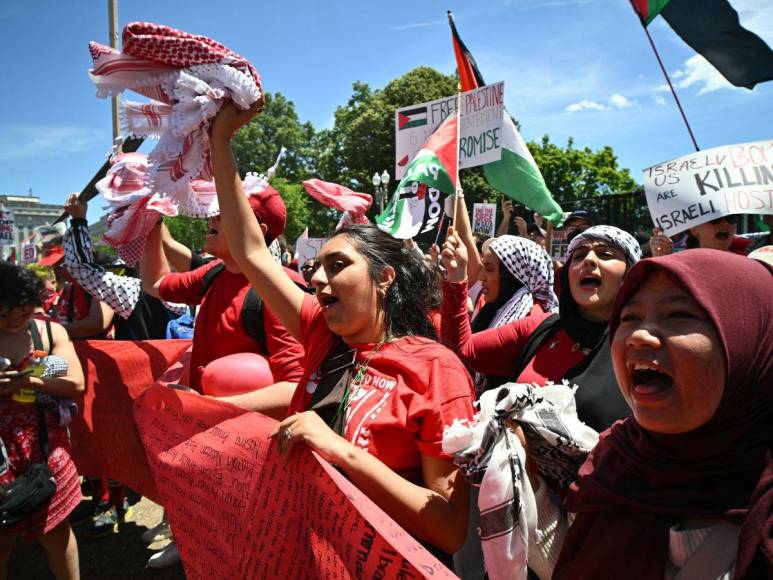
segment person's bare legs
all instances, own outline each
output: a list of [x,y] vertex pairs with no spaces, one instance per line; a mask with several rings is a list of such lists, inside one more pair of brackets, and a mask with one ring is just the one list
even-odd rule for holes
[[6,580],[8,576],[8,569],[11,555],[16,542],[17,533],[5,531],[0,531],[0,580]]
[[69,523],[69,519],[66,519],[48,533],[39,538],[46,552],[50,569],[58,580],[76,580],[80,579],[79,570],[79,559],[76,538]]

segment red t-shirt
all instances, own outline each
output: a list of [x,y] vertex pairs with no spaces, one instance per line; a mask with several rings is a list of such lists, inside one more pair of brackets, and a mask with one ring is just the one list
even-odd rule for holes
[[[444,282],[443,329],[443,343],[453,349],[470,368],[485,375],[512,376],[516,373],[520,353],[531,335],[549,314],[537,309],[529,316],[502,326],[472,334],[466,307],[467,283]],[[543,387],[548,379],[557,383],[574,367],[584,359],[586,353],[563,329],[543,342],[519,376],[513,379],[520,383],[534,383]]]
[[[457,419],[473,419],[473,386],[468,374],[459,360],[451,351],[434,341],[421,337],[404,337],[384,345],[370,360],[361,386],[351,395],[344,423],[344,436],[354,444],[367,450],[400,475],[414,482],[421,482],[421,455],[446,458],[442,450],[443,429]],[[308,410],[318,379],[318,369],[336,344],[337,338],[329,329],[316,299],[308,295],[304,301],[301,313],[301,330],[306,351],[306,372],[295,391],[288,414]],[[356,362],[362,364],[375,349],[376,344],[356,344]]]
[[169,273],[162,279],[159,292],[162,299],[171,302],[201,305],[195,321],[193,346],[191,357],[191,387],[200,391],[200,380],[203,369],[209,362],[227,355],[243,352],[252,352],[267,356],[275,382],[286,381],[297,382],[303,374],[303,349],[284,328],[264,302],[264,321],[266,352],[262,351],[261,345],[246,334],[242,322],[242,306],[250,285],[244,274],[230,272],[225,268],[214,279],[205,295],[202,286],[202,280],[207,271],[219,264],[221,260],[214,260],[201,267],[187,273]]

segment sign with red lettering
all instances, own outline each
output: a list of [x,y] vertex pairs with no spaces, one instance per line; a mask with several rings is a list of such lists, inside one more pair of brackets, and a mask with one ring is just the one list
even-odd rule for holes
[[[504,107],[504,82],[497,82],[460,94],[460,119],[459,168],[469,168],[500,160],[501,156],[501,130]],[[395,177],[398,182],[403,176],[407,166],[438,126],[449,116],[456,113],[457,96],[451,96],[433,101],[401,108],[395,111],[395,131],[396,157]]]
[[0,246],[11,246],[15,245],[15,223],[14,210],[5,208],[1,203],[0,205]]
[[644,185],[648,205],[654,224],[670,236],[723,216],[735,214],[773,214],[773,140],[762,141],[718,147],[689,154],[671,161],[652,166],[644,170]]
[[172,527],[188,578],[454,578],[453,574],[399,526],[335,468],[300,444],[287,461],[279,455],[276,444],[268,436],[277,424],[273,419],[206,397],[154,385],[137,400],[134,415],[163,504]]
[[473,215],[472,226],[474,234],[481,234],[492,237],[495,236],[496,204],[492,203],[473,203]]

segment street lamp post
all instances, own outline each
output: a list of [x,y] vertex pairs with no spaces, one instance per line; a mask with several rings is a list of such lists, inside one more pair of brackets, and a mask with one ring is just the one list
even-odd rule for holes
[[376,202],[379,208],[379,212],[382,213],[384,209],[385,200],[388,194],[388,187],[390,180],[390,175],[385,169],[382,174],[374,173],[372,180],[375,190],[376,198]]

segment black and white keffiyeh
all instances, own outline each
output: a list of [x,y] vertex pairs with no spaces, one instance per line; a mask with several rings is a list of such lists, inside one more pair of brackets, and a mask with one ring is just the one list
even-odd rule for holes
[[568,257],[581,244],[590,240],[601,240],[607,242],[625,253],[629,267],[640,260],[642,256],[640,245],[632,235],[625,231],[616,227],[607,225],[593,226],[582,232],[572,239],[568,246],[567,251]]
[[[39,403],[50,409],[58,414],[60,425],[67,425],[77,413],[78,409],[74,401],[68,398],[62,397],[56,397],[36,390],[36,397]],[[41,378],[54,378],[68,375],[69,367],[67,360],[60,356],[56,355],[48,355],[43,359],[44,371]]]
[[469,482],[479,486],[480,536],[487,575],[493,580],[507,578],[525,579],[527,575],[527,559],[529,535],[539,538],[536,503],[526,470],[526,452],[516,436],[507,428],[506,419],[512,419],[522,427],[528,441],[529,453],[549,487],[566,488],[576,477],[577,471],[598,440],[598,433],[578,420],[574,399],[574,389],[565,384],[549,384],[543,388],[525,384],[510,383],[483,394],[477,404],[480,409],[473,424],[458,421],[446,428],[443,438],[443,451],[451,454]]
[[504,235],[493,240],[489,247],[514,278],[523,285],[508,301],[499,308],[488,328],[495,328],[527,316],[536,302],[547,312],[556,312],[558,308],[558,300],[553,291],[554,270],[549,255],[535,242],[518,236]]

